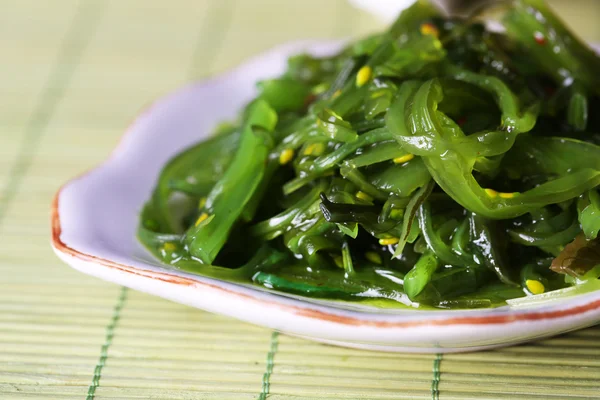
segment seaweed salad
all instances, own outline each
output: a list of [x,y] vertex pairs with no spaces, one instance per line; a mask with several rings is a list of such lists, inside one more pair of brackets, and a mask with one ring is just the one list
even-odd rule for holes
[[138,238],[158,259],[174,268],[232,282],[250,284],[289,295],[353,302],[381,307],[472,308],[500,306],[514,298],[556,293],[579,287],[596,290],[600,273],[600,57],[574,36],[541,0],[516,0],[505,5],[498,29],[488,29],[480,17],[447,17],[427,1],[419,1],[403,12],[387,30],[347,45],[337,54],[322,58],[304,54],[291,57],[283,76],[258,82],[258,96],[243,109],[235,122],[221,124],[212,136],[172,158],[162,171],[152,195],[141,212]]

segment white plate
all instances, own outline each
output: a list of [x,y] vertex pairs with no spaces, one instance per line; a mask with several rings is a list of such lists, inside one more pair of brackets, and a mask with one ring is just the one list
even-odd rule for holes
[[416,0],[348,0],[352,5],[372,14],[387,23],[392,22],[401,11],[413,4]]
[[[361,9],[379,18],[384,22],[389,23],[395,20],[399,13],[413,4],[417,0],[347,0],[356,7]],[[464,3],[464,0],[430,0],[442,10],[448,12],[451,10],[456,10],[456,7]]]
[[229,73],[184,88],[158,101],[137,118],[109,159],[97,168],[67,183],[56,195],[52,212],[52,244],[59,257],[76,269],[97,277],[178,302],[291,334],[340,345],[390,351],[435,352],[467,351],[517,343],[592,325],[600,321],[600,291],[574,297],[547,305],[521,309],[500,308],[496,309],[439,311],[355,309],[348,310],[326,302],[309,302],[263,291],[255,287],[233,284],[178,271],[161,264],[147,253],[135,238],[139,210],[150,194],[160,170],[170,157],[206,136],[217,122],[234,117],[239,109],[255,94],[254,84],[257,80],[278,75],[283,71],[288,56],[305,50],[320,55],[329,54],[340,48],[340,42],[295,42],[262,54]]

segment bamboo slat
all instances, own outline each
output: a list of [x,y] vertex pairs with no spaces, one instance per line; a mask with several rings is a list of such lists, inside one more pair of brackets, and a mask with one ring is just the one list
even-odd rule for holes
[[[173,0],[166,2],[89,0],[59,0],[51,2],[32,0],[5,0],[0,15],[0,47],[2,51],[0,90],[0,399],[83,399],[267,399],[274,400],[315,399],[436,399],[432,386],[435,355],[377,353],[327,346],[284,335],[129,290],[80,274],[61,263],[52,253],[48,243],[50,202],[57,188],[68,179],[104,160],[138,112],[157,98],[190,81],[227,70],[247,58],[283,42],[299,39],[357,37],[382,27],[373,17],[351,8],[345,0],[247,0]],[[600,326],[531,344],[481,353],[444,355],[440,362],[439,398],[444,400],[539,399],[600,399]],[[551,1],[585,39],[600,42],[600,3],[593,0]]]

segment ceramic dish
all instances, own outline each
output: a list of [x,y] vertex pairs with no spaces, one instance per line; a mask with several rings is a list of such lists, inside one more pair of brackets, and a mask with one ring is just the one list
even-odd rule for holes
[[225,315],[290,334],[339,345],[390,351],[433,352],[467,351],[518,343],[600,323],[600,290],[547,304],[516,309],[508,307],[492,309],[435,311],[403,310],[384,310],[322,301],[318,302],[267,292],[256,287],[233,284],[182,272],[161,264],[145,251],[135,238],[139,210],[149,196],[161,168],[171,156],[204,137],[217,122],[234,117],[241,106],[255,95],[254,85],[257,80],[281,74],[289,55],[303,51],[319,55],[329,54],[340,48],[340,42],[296,42],[272,50],[221,76],[186,87],[158,101],[142,113],[131,126],[110,158],[99,167],[67,183],[56,195],[52,210],[52,245],[60,258],[77,270],[96,277],[208,311]]
[[[392,22],[397,15],[403,10],[410,6],[415,0],[348,0],[352,5],[369,13],[381,20],[387,23]],[[445,2],[436,1],[436,4],[441,5],[445,4]]]

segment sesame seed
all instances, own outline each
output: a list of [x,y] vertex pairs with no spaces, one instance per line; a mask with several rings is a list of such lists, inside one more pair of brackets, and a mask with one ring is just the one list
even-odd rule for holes
[[293,159],[294,155],[294,151],[291,149],[286,149],[282,151],[279,158],[279,161],[281,165],[284,165],[288,163]]
[[317,143],[313,143],[307,146],[302,154],[306,155],[310,155],[319,156],[324,150],[324,144],[319,142]]
[[207,213],[202,213],[198,218],[195,223],[196,228],[198,226],[209,217]]
[[303,153],[305,155],[312,155],[313,152],[315,148],[315,143],[308,145],[305,149]]
[[322,154],[325,149],[325,144],[320,142],[314,144],[314,148],[312,154],[316,156],[318,156]]
[[403,156],[394,158],[393,161],[393,162],[397,164],[401,164],[409,161],[413,159],[414,159],[415,156],[414,155],[410,153]]
[[545,286],[540,281],[536,280],[526,280],[526,286],[527,288],[532,294],[537,295],[541,294],[545,292]]
[[356,197],[362,200],[369,201],[369,202],[373,201],[373,197],[369,195],[368,194],[361,191],[359,191],[356,193]]
[[391,245],[396,244],[399,242],[399,238],[392,237],[392,238],[379,239],[379,244],[382,245]]
[[357,87],[361,87],[365,84],[371,79],[372,75],[372,68],[369,66],[363,66],[358,72],[356,78],[356,85]]
[[173,251],[175,250],[177,246],[174,243],[168,242],[163,245],[163,249],[166,251]]
[[421,34],[426,35],[430,35],[436,38],[440,37],[439,36],[439,31],[436,26],[430,23],[425,23],[420,26],[420,30]]
[[491,198],[494,198],[498,196],[498,192],[492,189],[487,188],[489,189],[484,189],[485,193]]

